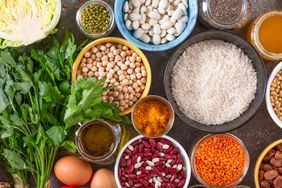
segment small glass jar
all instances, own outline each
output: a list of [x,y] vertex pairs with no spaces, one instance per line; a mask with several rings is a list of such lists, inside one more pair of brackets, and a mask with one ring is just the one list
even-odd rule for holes
[[[238,0],[236,1],[240,1],[237,8],[238,13],[235,16],[235,11],[233,17],[231,15],[227,15],[227,12],[230,13],[230,11],[222,10],[222,12],[214,9],[219,8],[220,8],[220,6],[212,4],[214,3],[221,3],[221,6],[222,7],[226,9],[232,6],[228,3],[234,2],[234,0],[199,0],[199,19],[202,23],[208,27],[210,27],[222,30],[237,29],[244,27],[251,17],[250,6],[250,4],[248,0]],[[226,12],[226,16],[220,16],[220,14],[225,14]]]
[[[260,41],[259,34],[260,29],[263,22],[267,19],[273,16],[281,16],[282,18],[282,11],[278,10],[276,11],[270,11],[263,14],[258,17],[249,27],[247,34],[247,38],[250,43],[251,43],[261,56],[264,60],[271,61],[278,61],[282,60],[282,53],[274,53],[269,51],[264,48]],[[276,31],[274,32],[278,32],[280,31]]]
[[[197,139],[196,143],[192,149],[191,154],[191,161],[192,171],[197,180],[205,187],[212,188],[230,188],[235,187],[241,183],[247,172],[249,167],[250,161],[249,153],[248,152],[244,144],[239,138],[234,135],[229,133],[224,133],[226,134],[209,134],[204,136],[198,140]],[[240,144],[244,151],[245,157],[245,162],[243,170],[240,177],[229,185],[219,186],[211,185],[204,181],[198,172],[196,166],[196,161],[195,159],[197,151],[201,144],[207,140],[208,139],[217,136],[226,136],[236,141]]]
[[[83,124],[79,124],[80,126],[78,130],[76,131],[75,136],[75,140],[77,147],[77,149],[82,158],[83,159],[87,161],[101,165],[108,165],[112,164],[115,160],[118,152],[125,143],[124,138],[125,138],[126,130],[122,128],[119,124],[109,121],[101,120],[97,120],[95,121],[91,121]],[[101,156],[96,156],[92,155],[88,152],[87,152],[86,148],[83,143],[83,137],[86,130],[91,126],[95,126],[96,125],[102,125],[108,128],[111,132],[113,136],[113,142],[108,152]]]
[[[90,0],[86,2],[78,9],[76,16],[76,22],[78,26],[80,31],[87,37],[93,39],[102,38],[100,37],[108,36],[113,31],[115,27],[115,23],[114,14],[113,10],[111,6],[105,2],[101,0]],[[98,4],[104,6],[108,12],[110,17],[110,21],[108,26],[104,31],[95,33],[91,33],[86,30],[83,25],[81,20],[83,11],[90,5],[94,5],[92,4]]]

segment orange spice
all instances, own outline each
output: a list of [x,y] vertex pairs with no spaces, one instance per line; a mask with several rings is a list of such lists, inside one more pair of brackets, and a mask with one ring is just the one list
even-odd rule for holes
[[241,176],[244,169],[245,161],[245,155],[243,147],[241,146],[239,142],[232,138],[227,136],[223,136],[219,135],[221,136],[216,136],[208,138],[200,144],[196,153],[195,160],[196,168],[201,178],[207,183],[214,186],[222,186],[230,184],[235,182]]
[[145,135],[148,136],[158,136],[162,134],[165,130],[169,120],[171,114],[169,109],[168,106],[161,101],[156,99],[149,99],[147,100],[141,101],[136,107],[134,111],[134,122],[137,129]]

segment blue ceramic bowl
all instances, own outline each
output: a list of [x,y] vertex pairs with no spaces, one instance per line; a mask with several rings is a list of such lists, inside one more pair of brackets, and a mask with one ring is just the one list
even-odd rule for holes
[[116,22],[118,28],[122,35],[130,42],[139,48],[148,51],[162,51],[170,49],[175,47],[182,43],[191,33],[195,26],[197,19],[198,13],[198,9],[197,0],[187,0],[189,3],[188,10],[188,15],[189,19],[185,29],[184,30],[181,35],[178,36],[175,40],[165,43],[166,44],[155,45],[151,43],[145,43],[142,41],[138,39],[133,36],[133,32],[128,30],[125,25],[123,8],[125,0],[116,0],[114,10]]

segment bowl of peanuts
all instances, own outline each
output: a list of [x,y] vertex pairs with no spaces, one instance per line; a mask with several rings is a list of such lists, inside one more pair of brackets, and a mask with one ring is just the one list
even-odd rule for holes
[[249,154],[244,144],[239,138],[232,134],[228,133],[224,134],[208,134],[197,140],[191,151],[191,161],[192,171],[194,175],[200,183],[207,187],[214,187],[219,188],[234,187],[240,184],[245,176],[248,170],[250,162]]
[[281,188],[282,186],[282,139],[275,141],[265,148],[258,158],[256,162],[254,173],[255,184],[256,188]]
[[266,95],[266,102],[267,110],[273,121],[281,128],[282,128],[282,62],[280,62],[273,70],[270,76],[267,84]]
[[73,65],[72,80],[74,83],[79,75],[85,78],[89,77],[93,77],[97,79],[105,79],[103,87],[112,86],[114,87],[103,94],[103,100],[109,102],[115,103],[120,108],[120,115],[126,115],[130,113],[134,104],[140,99],[148,95],[151,85],[151,70],[150,65],[146,57],[142,51],[124,39],[113,37],[106,37],[94,41],[87,45],[78,55]]

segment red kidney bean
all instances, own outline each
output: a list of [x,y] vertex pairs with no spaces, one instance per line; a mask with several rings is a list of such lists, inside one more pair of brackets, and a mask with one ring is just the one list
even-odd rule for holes
[[131,164],[131,159],[128,159],[126,162],[126,166],[130,166]]
[[151,149],[147,148],[145,148],[144,151],[146,153],[151,152]]
[[154,139],[150,138],[149,141],[149,142],[151,146],[151,147],[155,147],[156,144]]
[[142,143],[146,148],[150,148],[150,144],[145,141],[142,141]]
[[136,155],[134,155],[132,159],[132,163],[134,166],[137,162],[137,160],[138,156]]
[[142,183],[141,183],[134,184],[134,187],[143,187],[143,184]]
[[185,183],[185,179],[183,179],[178,183],[178,187],[183,187]]
[[141,179],[140,182],[146,187],[150,184],[145,180]]
[[172,153],[170,152],[174,149],[171,147],[163,151],[166,153]]
[[140,144],[138,150],[141,154],[142,151],[143,153],[144,145]]
[[144,156],[146,157],[150,157],[154,154],[150,153],[145,153]]

